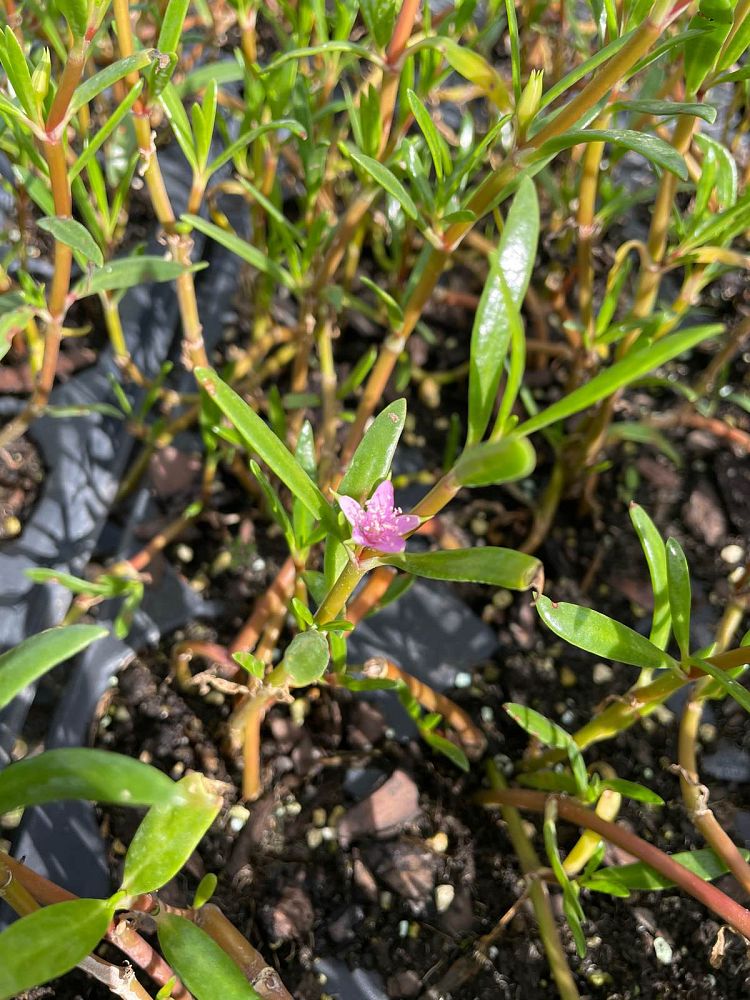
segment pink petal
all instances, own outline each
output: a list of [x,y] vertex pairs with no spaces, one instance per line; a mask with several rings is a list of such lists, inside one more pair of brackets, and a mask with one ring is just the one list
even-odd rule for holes
[[420,521],[420,517],[412,514],[404,514],[396,516],[396,528],[399,534],[404,535],[415,530],[419,527]]
[[354,526],[352,530],[352,539],[356,544],[371,547],[371,543],[366,534],[358,527]]
[[355,525],[363,513],[363,510],[357,501],[350,497],[342,495],[338,497],[338,502],[340,507],[350,524]]
[[381,552],[388,553],[397,553],[402,552],[405,548],[405,539],[399,534],[394,532],[382,535],[374,548]]
[[392,511],[394,507],[394,492],[391,480],[384,480],[376,489],[367,504],[368,510],[384,512]]

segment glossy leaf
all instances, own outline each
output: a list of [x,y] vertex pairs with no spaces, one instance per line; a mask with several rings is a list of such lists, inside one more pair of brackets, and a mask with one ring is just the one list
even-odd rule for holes
[[179,43],[190,0],[168,0],[161,27],[157,45],[160,52],[167,53],[176,51]]
[[194,273],[208,266],[204,261],[191,265],[155,256],[146,255],[121,258],[108,262],[91,274],[80,279],[71,290],[74,297],[79,298],[107,291],[116,291],[151,283],[173,281],[183,273]]
[[73,35],[78,39],[83,38],[86,32],[88,24],[88,5],[87,0],[56,0],[56,4],[58,8],[67,22]]
[[144,50],[128,57],[118,60],[90,77],[76,89],[71,100],[70,112],[75,113],[104,91],[108,89],[125,77],[144,68],[154,61],[157,53],[153,50]]
[[287,544],[292,551],[295,547],[295,536],[290,519],[278,495],[268,479],[255,461],[250,460],[250,470],[256,479],[262,490],[266,501],[268,512],[283,532]]
[[223,801],[202,775],[193,772],[175,784],[182,799],[177,802],[164,802],[153,805],[140,824],[127,851],[121,889],[131,895],[137,895],[154,891],[162,887],[183,868],[218,814]]
[[261,1000],[260,995],[248,981],[238,966],[214,940],[193,922],[175,914],[161,913],[157,919],[157,932],[160,945],[166,959],[196,1000]]
[[507,703],[502,707],[514,721],[529,734],[535,737],[545,746],[564,750],[568,756],[575,781],[578,795],[584,798],[588,787],[588,778],[586,766],[579,748],[572,736],[561,727],[531,708],[516,703]]
[[365,433],[338,488],[339,493],[361,500],[369,496],[377,484],[387,477],[390,471],[394,455],[405,424],[407,405],[405,399],[398,399],[385,408],[375,419]]
[[413,115],[424,137],[431,155],[437,178],[440,182],[451,167],[450,153],[446,142],[440,134],[424,104],[413,90],[407,89],[407,99]]
[[554,603],[544,596],[540,596],[535,605],[541,618],[550,630],[574,646],[601,657],[647,669],[677,668],[676,661],[643,636],[626,626],[592,609],[567,603]]
[[516,434],[528,435],[591,406],[595,403],[650,372],[707,339],[722,333],[723,327],[718,324],[687,328],[663,338],[652,344],[632,350],[627,356],[592,378],[589,382],[570,393],[529,419],[517,428]]
[[131,109],[142,92],[144,84],[143,80],[139,80],[131,89],[126,97],[106,120],[102,126],[88,142],[70,170],[69,175],[72,183],[94,158],[98,151],[112,134],[117,129]]
[[[23,329],[36,312],[30,305],[21,304],[14,308],[0,311],[0,360],[4,357],[10,349],[14,337],[17,332]],[[15,293],[8,293],[8,296],[0,296],[0,298],[7,298]]]
[[610,106],[614,109],[654,116],[688,115],[699,118],[711,125],[716,121],[717,111],[713,105],[696,102],[680,102],[657,100],[626,100],[615,102]]
[[[675,883],[643,862],[635,863],[604,868],[581,877],[580,884],[589,890],[601,892],[612,892],[611,886],[624,890],[626,895],[633,891],[657,891],[676,887]],[[727,864],[709,849],[680,852],[671,856],[673,860],[705,881],[711,881],[728,872]],[[750,851],[742,850],[742,855],[746,860],[750,859]]]
[[268,275],[280,284],[292,290],[296,287],[295,282],[290,273],[254,246],[232,232],[226,230],[196,215],[188,213],[182,216],[183,220],[190,223],[193,227],[229,250],[261,272]]
[[330,528],[338,534],[337,521],[332,509],[320,491],[294,457],[274,433],[240,396],[224,383],[213,370],[205,368],[196,368],[195,375],[198,382],[243,438],[249,450],[257,454],[265,463],[318,520],[328,524]]
[[503,79],[496,69],[482,56],[477,52],[460,44],[452,39],[442,36],[428,36],[413,46],[412,52],[422,48],[433,48],[438,50],[454,70],[481,90],[494,105],[503,113],[512,110],[513,102]]
[[579,129],[566,132],[545,142],[538,150],[537,159],[544,160],[563,150],[582,143],[597,142],[605,142],[620,148],[639,153],[651,162],[673,173],[684,181],[688,179],[687,167],[683,158],[669,143],[653,135],[632,130],[613,130]]
[[471,444],[481,440],[488,423],[496,397],[511,336],[512,313],[519,310],[527,290],[536,255],[539,231],[539,207],[534,183],[528,178],[523,178],[510,209],[496,253],[491,256],[490,271],[476,312],[471,341],[469,389],[469,431],[467,441]]
[[64,244],[80,254],[85,260],[101,266],[105,263],[101,250],[85,227],[74,219],[54,216],[40,218],[37,223],[39,227],[53,236],[55,240]]
[[0,656],[0,708],[4,708],[18,693],[49,670],[83,650],[93,642],[107,634],[107,629],[100,626],[81,624],[49,629],[29,638]]
[[389,169],[378,161],[356,149],[355,147],[341,144],[342,152],[357,164],[380,187],[400,204],[407,216],[414,220],[418,218],[418,211],[416,205],[404,186]]
[[33,89],[30,71],[23,51],[11,27],[7,24],[4,30],[4,45],[0,50],[0,59],[15,94],[27,115],[33,120],[38,118],[36,94]]
[[541,564],[538,559],[520,552],[505,548],[488,546],[480,548],[447,550],[421,554],[403,553],[380,557],[380,563],[393,566],[414,575],[432,579],[481,583],[512,590],[526,590],[535,585],[541,572]]
[[720,688],[730,696],[750,714],[750,693],[746,687],[725,671],[711,663],[709,659],[691,658],[690,662],[714,678]]
[[525,478],[533,471],[536,463],[536,453],[527,438],[510,437],[479,444],[464,451],[453,468],[453,475],[463,487],[480,487],[510,482]]
[[661,806],[665,804],[661,796],[641,784],[618,778],[605,780],[601,782],[600,788],[613,791],[632,800],[654,805]]
[[61,748],[47,751],[11,764],[0,772],[0,814],[17,808],[59,801],[78,799],[111,803],[124,806],[150,806],[158,803],[183,801],[179,786],[162,772],[151,766],[124,755],[101,750],[82,748]]
[[689,655],[690,649],[691,587],[689,569],[684,552],[678,541],[670,537],[666,544],[666,558],[669,600],[673,632],[683,659]]
[[323,634],[314,630],[296,635],[288,646],[283,659],[283,665],[295,686],[306,686],[315,682],[321,678],[327,668],[330,658],[328,642]]
[[13,923],[0,934],[0,1000],[10,1000],[35,986],[43,984],[64,974],[73,968],[94,949],[106,932],[115,907],[109,900],[87,899],[75,899],[41,908]]
[[578,886],[569,879],[560,857],[557,840],[556,821],[557,810],[554,801],[550,801],[545,812],[543,828],[543,836],[546,852],[554,874],[563,892],[563,912],[572,934],[579,957],[584,957],[586,952],[586,941],[582,926],[585,917],[578,897],[579,891]]
[[637,533],[648,565],[654,599],[654,606],[651,629],[649,637],[652,642],[661,649],[666,649],[671,632],[671,616],[667,578],[666,548],[661,535],[651,519],[642,507],[633,503],[630,507],[630,517]]

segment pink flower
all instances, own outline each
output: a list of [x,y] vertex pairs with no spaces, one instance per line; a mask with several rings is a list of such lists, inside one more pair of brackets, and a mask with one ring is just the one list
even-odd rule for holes
[[363,508],[355,499],[344,495],[337,497],[340,507],[352,527],[352,538],[356,543],[380,552],[395,553],[402,552],[405,548],[405,535],[417,528],[421,519],[416,515],[402,514],[401,509],[394,506],[394,492],[392,483],[387,480],[380,484]]

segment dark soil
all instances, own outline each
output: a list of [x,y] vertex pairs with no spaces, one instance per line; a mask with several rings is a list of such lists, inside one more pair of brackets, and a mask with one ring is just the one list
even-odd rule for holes
[[[215,691],[205,698],[181,693],[168,674],[168,651],[174,636],[159,653],[128,667],[104,709],[96,743],[149,761],[176,777],[192,767],[226,783],[228,812],[165,896],[184,905],[204,872],[219,874],[216,902],[279,970],[292,994],[300,1000],[324,1000],[328,989],[316,961],[334,957],[353,968],[377,971],[391,997],[543,998],[556,996],[530,915],[522,907],[484,955],[476,953],[477,940],[493,930],[524,888],[502,823],[470,802],[482,782],[481,767],[468,777],[420,743],[393,741],[376,707],[345,691],[312,690],[290,709],[275,708],[266,723],[263,751],[267,793],[247,810],[237,804],[238,767],[223,755],[223,725],[230,708],[225,696]],[[602,522],[598,537],[570,504],[541,553],[548,573],[547,594],[587,603],[630,623],[648,622],[648,577],[627,518],[627,502],[634,497],[685,544],[694,571],[696,640],[707,642],[726,595],[732,545],[742,547],[748,498],[726,474],[737,465],[709,439],[694,430],[677,441],[686,462],[680,470],[662,457],[625,445],[615,471],[606,472],[601,482]],[[729,934],[723,957],[712,953],[720,926],[701,906],[675,891],[616,900],[584,892],[588,953],[580,960],[566,931],[566,945],[582,994],[612,998],[732,998],[750,989],[750,969],[743,946]],[[525,702],[574,730],[598,703],[624,690],[633,679],[629,668],[605,669],[542,631],[526,596],[490,601],[482,588],[464,587],[461,594],[498,633],[499,653],[474,671],[471,687],[452,694],[482,725],[500,762],[519,759],[525,739],[500,710],[505,700]],[[639,833],[670,852],[701,846],[684,814],[675,773],[677,706],[670,706],[603,748],[601,754],[623,778],[643,782],[665,798],[665,808],[626,805],[621,817]],[[710,708],[702,734],[711,761],[711,802],[717,814],[741,843],[748,834],[750,803],[746,782],[720,780],[739,776],[727,768],[750,752],[750,738],[741,709],[730,702]],[[525,513],[511,496],[490,491],[456,506],[451,518],[455,530],[512,545]],[[350,825],[347,811],[395,772],[402,772],[402,803],[412,785],[420,803],[417,815],[390,816],[391,832],[378,831],[379,817],[365,810],[352,837],[339,837]],[[103,814],[114,880],[139,817],[116,808]],[[259,575],[270,577],[279,554],[271,552],[254,579],[234,573],[228,589],[234,598],[260,588]],[[70,981],[53,996],[105,997],[104,990]],[[212,541],[197,532],[194,567]],[[562,829],[563,849],[572,845],[576,832]],[[225,640],[237,623],[229,620],[217,629]],[[197,625],[190,633],[215,635]],[[729,877],[722,887],[738,894]]]
[[33,444],[27,437],[23,437],[12,444],[9,449],[0,449],[0,541],[17,536],[21,531],[25,522],[36,502],[44,473],[41,457]]

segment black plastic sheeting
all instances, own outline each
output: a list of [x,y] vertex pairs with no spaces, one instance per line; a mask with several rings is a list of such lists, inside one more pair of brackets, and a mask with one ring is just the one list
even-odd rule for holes
[[[134,445],[123,420],[95,415],[71,419],[43,418],[34,424],[31,432],[42,453],[47,469],[42,495],[20,538],[0,549],[0,644],[4,649],[62,620],[72,600],[69,590],[53,584],[34,585],[24,576],[26,568],[40,566],[81,574],[99,542]],[[116,673],[132,659],[137,649],[155,645],[163,635],[197,617],[210,618],[217,609],[201,598],[169,567],[156,587],[149,587],[126,642],[110,636],[95,643],[70,664],[57,668],[57,677],[67,677],[60,701],[53,707],[44,745],[49,748],[87,744],[95,708]],[[26,810],[13,839],[14,855],[25,858],[34,869],[79,895],[105,896],[111,891],[104,850],[92,806],[74,801]],[[164,361],[179,354],[181,345],[177,305],[173,287],[169,283],[146,285],[128,291],[121,302],[122,325],[135,362],[147,378],[157,375]],[[222,248],[213,247],[209,270],[198,275],[198,297],[207,348],[219,341],[236,289],[238,260]],[[52,401],[55,405],[79,405],[113,398],[109,376],[118,374],[110,348],[102,350],[97,364],[54,390]],[[31,685],[0,714],[0,767],[8,764],[40,685]],[[159,159],[177,213],[185,206],[190,185],[183,158],[170,147]],[[144,486],[136,495],[116,552],[118,557],[128,556],[137,523],[149,517],[149,490]],[[142,390],[126,389],[134,406],[142,396]],[[203,239],[196,233],[195,258],[202,252]],[[182,388],[193,388],[192,377],[186,373]],[[148,252],[164,252],[155,241]]]

